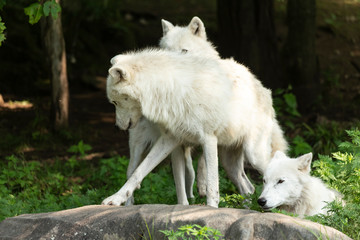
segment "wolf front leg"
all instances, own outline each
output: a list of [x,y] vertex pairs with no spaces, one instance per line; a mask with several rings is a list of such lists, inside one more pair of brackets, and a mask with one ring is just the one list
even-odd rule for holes
[[[129,179],[140,164],[141,163],[143,159],[143,155],[147,146],[147,139],[140,134],[143,133],[142,127],[141,129],[138,124],[135,128],[130,130],[129,133],[130,137],[129,144],[130,154],[130,158],[128,167],[127,172],[127,179]],[[134,199],[133,195],[128,198],[128,199],[125,205],[127,206],[135,204],[134,203]]]
[[107,198],[101,203],[104,205],[120,205],[126,201],[131,196],[136,188],[139,188],[142,181],[154,168],[172,152],[174,148],[180,145],[177,140],[171,135],[163,134],[157,141],[147,156],[142,162],[132,175],[118,192]]
[[219,203],[219,187],[218,164],[217,141],[217,137],[213,135],[207,135],[204,140],[205,140],[203,144],[202,145],[205,157],[207,173],[207,205],[217,208]]

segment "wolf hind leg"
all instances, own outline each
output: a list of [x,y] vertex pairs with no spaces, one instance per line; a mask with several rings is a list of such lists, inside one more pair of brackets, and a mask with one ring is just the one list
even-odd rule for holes
[[200,197],[204,197],[206,196],[207,186],[206,180],[207,178],[207,172],[205,158],[204,154],[202,154],[198,160],[197,175],[197,187]]
[[184,151],[182,147],[178,146],[179,147],[175,148],[171,155],[172,169],[175,183],[178,202],[178,204],[187,205],[189,205],[187,198],[186,190],[185,185],[185,164]]
[[193,187],[195,179],[195,173],[192,162],[191,151],[191,147],[184,147],[185,163],[185,181],[187,198],[194,198],[193,189]]
[[242,149],[236,149],[220,148],[221,157],[220,161],[223,167],[229,178],[237,188],[241,195],[245,195],[254,193],[255,189],[245,173],[244,167],[245,155]]

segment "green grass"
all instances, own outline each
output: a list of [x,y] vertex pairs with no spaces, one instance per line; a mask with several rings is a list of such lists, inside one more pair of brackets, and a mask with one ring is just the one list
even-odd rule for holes
[[[117,191],[126,181],[126,171],[129,160],[125,157],[116,156],[94,160],[86,160],[86,153],[91,150],[91,146],[81,141],[67,149],[73,156],[65,160],[55,158],[50,161],[29,161],[21,156],[12,155],[0,160],[0,203],[2,207],[0,211],[0,221],[6,218],[26,213],[36,213],[63,210],[93,204],[100,204],[103,199]],[[308,219],[338,229],[354,239],[360,239],[360,235],[357,230],[360,226],[360,131],[355,128],[345,133],[349,136],[337,144],[336,150],[331,156],[325,155],[319,155],[318,159],[313,162],[313,174],[323,179],[325,183],[341,192],[344,196],[346,203],[345,207],[335,202],[329,204],[329,210],[332,214],[328,216],[323,215],[315,216]],[[153,203],[176,204],[177,200],[174,181],[170,165],[165,163],[158,167],[144,179],[139,190],[134,192],[136,204],[149,204]],[[221,198],[220,207],[244,208],[262,211],[256,201],[261,192],[261,183],[255,181],[256,193],[250,196],[242,196],[238,194],[234,185],[228,180],[224,171],[220,168],[220,186]],[[312,138],[319,139],[325,142],[332,142],[331,136],[340,137],[330,131],[339,132],[339,129],[331,128],[322,128],[318,126],[292,142],[292,153],[311,151],[311,145],[306,143],[306,140]],[[194,186],[195,198],[192,204],[204,204],[206,199],[199,197]],[[325,135],[327,139],[320,138],[316,135]],[[288,213],[273,210],[272,211],[292,215]],[[196,159],[193,164],[196,168]]]

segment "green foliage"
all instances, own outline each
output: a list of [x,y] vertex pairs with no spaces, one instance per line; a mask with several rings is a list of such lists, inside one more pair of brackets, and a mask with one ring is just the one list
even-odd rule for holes
[[72,153],[76,153],[80,154],[81,157],[85,156],[85,152],[88,151],[89,151],[93,148],[90,145],[86,144],[84,144],[82,140],[76,145],[74,145],[70,147],[67,151]]
[[262,186],[260,185],[255,184],[255,193],[250,195],[243,196],[239,194],[233,194],[229,195],[225,194],[225,196],[221,196],[220,198],[220,202],[219,206],[222,207],[232,208],[247,209],[255,210],[260,212],[264,212],[258,204],[257,201],[262,191]]
[[202,226],[195,224],[191,225],[186,225],[179,227],[177,231],[171,230],[160,230],[160,232],[164,234],[169,240],[173,240],[182,239],[180,240],[195,239],[199,240],[208,239],[212,239],[216,240],[221,239],[222,235],[223,236],[219,230],[206,226]]
[[54,0],[50,0],[52,1],[46,1],[43,6],[43,12],[44,16],[49,16],[51,13],[51,16],[54,18],[52,19],[57,19],[58,15],[61,11],[61,6]]
[[2,23],[2,19],[0,15],[0,47],[2,43],[6,38],[4,32],[6,28],[5,24],[4,23],[3,21]]
[[283,118],[283,122],[285,126],[291,129],[294,129],[295,127],[294,123],[293,123],[296,118],[300,117],[300,114],[297,109],[297,102],[296,97],[292,92],[292,87],[290,86],[286,89],[278,89],[274,91],[273,96],[274,107],[277,114],[281,116]]
[[38,22],[43,16],[47,16],[52,15],[53,19],[57,19],[58,15],[61,11],[61,6],[54,0],[48,0],[50,1],[46,1],[43,3],[39,2],[33,3],[24,9],[24,13],[29,17],[29,22],[30,24],[34,24]]
[[298,135],[297,136],[293,138],[292,142],[291,155],[293,156],[297,156],[308,153],[313,151],[312,147],[304,140],[304,138]]
[[[6,28],[4,22],[2,22],[2,19],[0,15],[0,47],[2,43],[6,38],[4,32]],[[0,0],[0,10],[2,10],[2,9],[5,5],[6,4],[6,0]]]
[[340,151],[332,154],[332,158],[327,156],[319,155],[319,160],[313,163],[313,167],[315,167],[315,174],[323,179],[327,184],[336,189],[340,191],[344,194],[347,201],[349,201],[360,204],[360,131],[356,129],[357,130],[350,130],[346,131],[350,138],[351,138],[351,142],[346,141],[339,144]]
[[30,24],[34,24],[38,22],[41,18],[43,15],[43,5],[39,3],[34,3],[28,6],[29,7],[24,8],[24,11],[25,15],[29,16],[29,22]]
[[315,153],[330,154],[331,152],[336,151],[338,145],[345,136],[344,126],[342,126],[338,123],[333,121],[327,121],[329,122],[319,123],[313,126],[311,126],[305,123],[302,123],[303,128],[302,133],[304,138],[312,146],[314,154]]
[[341,202],[333,202],[328,205],[328,208],[331,215],[321,215],[312,217],[309,219],[335,228],[343,232],[354,239],[360,239],[360,234],[357,229],[360,229],[360,131],[357,129],[345,131],[352,141],[346,141],[339,144],[339,151],[332,154],[332,157],[321,155],[319,155],[319,160],[313,162],[314,174],[322,179],[326,184],[342,193],[346,204],[344,207]]

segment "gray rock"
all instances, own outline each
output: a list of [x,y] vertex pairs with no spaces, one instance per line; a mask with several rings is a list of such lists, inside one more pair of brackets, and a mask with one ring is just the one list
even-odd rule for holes
[[166,238],[159,230],[177,229],[186,224],[198,224],[202,226],[207,226],[220,230],[226,240],[240,239],[244,240],[251,239],[333,239],[341,239],[346,240],[350,238],[335,229],[305,220],[274,213],[260,213],[255,211],[226,208],[217,209],[207,206],[157,205],[139,205],[124,207],[94,205],[56,212],[35,214],[26,214],[6,219],[0,223],[0,239],[49,239],[53,240],[60,239],[100,239],[107,240],[150,239],[157,240]]

